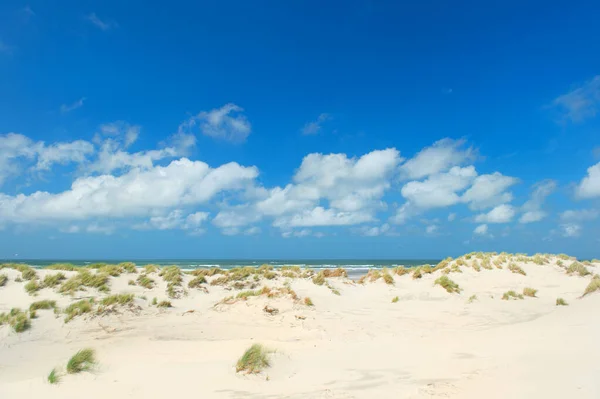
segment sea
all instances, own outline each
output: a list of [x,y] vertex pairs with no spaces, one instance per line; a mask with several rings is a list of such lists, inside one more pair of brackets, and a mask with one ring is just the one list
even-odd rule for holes
[[349,275],[357,276],[366,273],[370,269],[380,269],[386,267],[390,268],[399,266],[412,267],[427,264],[435,265],[441,261],[440,259],[353,259],[280,259],[276,260],[268,259],[17,259],[0,260],[0,263],[24,263],[36,268],[40,268],[57,263],[67,263],[84,267],[96,263],[104,263],[113,264],[123,262],[132,262],[139,266],[150,264],[165,266],[175,265],[184,270],[192,270],[200,268],[206,268],[217,267],[223,269],[228,269],[247,266],[258,267],[265,264],[270,265],[276,268],[284,266],[299,266],[303,268],[326,269],[341,267],[346,269]]

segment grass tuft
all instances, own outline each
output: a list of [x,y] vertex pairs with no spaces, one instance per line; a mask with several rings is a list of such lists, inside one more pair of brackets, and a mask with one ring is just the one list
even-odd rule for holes
[[0,287],[4,286],[8,280],[8,277],[6,275],[2,274],[0,274]]
[[49,274],[45,276],[42,282],[43,289],[44,288],[52,288],[57,286],[64,280],[66,280],[66,277],[64,273],[58,273],[54,274]]
[[109,291],[107,284],[108,282],[108,275],[105,273],[93,273],[86,269],[80,269],[80,271],[74,276],[65,281],[60,287],[58,291],[61,293],[73,295],[76,291],[82,290],[86,287],[95,288],[102,292],[106,292]]
[[394,285],[394,278],[389,273],[386,268],[383,272],[382,277],[385,283],[389,285]]
[[585,266],[578,262],[573,262],[567,269],[567,273],[570,274],[577,274],[582,277],[586,276],[590,274],[591,274],[587,268]]
[[207,281],[205,277],[201,275],[194,278],[188,283],[188,287],[191,288],[197,288],[201,286],[201,284],[206,284]]
[[585,296],[594,292],[600,290],[600,277],[597,275],[595,275],[590,282],[586,288],[583,295],[581,296]]
[[568,306],[568,303],[562,298],[557,298],[556,301],[556,306]]
[[50,384],[56,384],[60,382],[60,376],[57,371],[56,369],[53,369],[48,376],[47,379]]
[[305,297],[304,300],[304,304],[307,306],[314,306],[314,304],[310,298],[309,297]]
[[38,301],[33,303],[29,306],[30,311],[34,311],[42,309],[42,310],[55,309],[56,309],[56,301],[50,300],[41,300],[43,301]]
[[439,285],[443,287],[448,293],[460,293],[461,290],[459,286],[453,281],[446,276],[448,275],[444,275],[435,280],[434,286],[435,285]]
[[399,301],[399,297],[397,296],[393,298],[391,302],[393,303],[397,303]]
[[525,277],[526,273],[520,266],[519,266],[514,263],[510,263],[508,267],[508,268],[512,273],[524,275]]
[[76,317],[91,312],[93,308],[94,300],[90,299],[91,300],[81,300],[70,305],[64,310],[66,315],[65,319],[65,323],[67,323]]
[[238,361],[236,365],[236,372],[244,372],[248,374],[255,374],[259,373],[266,368],[270,366],[270,363],[268,357],[269,351],[265,349],[262,345],[258,344],[254,344],[248,349],[247,349],[243,355]]
[[523,295],[525,296],[532,297],[536,297],[537,290],[532,288],[527,287],[523,289]]
[[467,302],[468,303],[472,303],[477,300],[478,300],[477,296],[475,295],[471,295],[473,296],[470,296]]
[[514,290],[510,290],[510,291],[505,292],[502,297],[502,300],[519,299],[524,299],[523,295],[521,294],[517,294]]
[[110,306],[116,304],[121,305],[125,305],[133,302],[134,298],[134,294],[114,294],[116,295],[111,295],[106,297],[101,300],[101,305],[106,306]]
[[26,331],[31,327],[30,320],[27,314],[18,308],[13,308],[8,314],[4,313],[0,313],[0,325],[7,324],[11,326],[16,333],[20,333]]
[[157,307],[162,308],[171,308],[172,306],[171,302],[166,300],[164,300],[156,304]]
[[26,291],[29,295],[36,295],[37,291],[38,291],[43,287],[39,284],[38,280],[34,279],[35,280],[31,280],[27,283],[26,283],[24,287]]
[[87,348],[77,352],[75,355],[70,358],[67,364],[67,372],[70,374],[76,374],[84,371],[88,371],[96,364],[95,355],[95,350]]
[[152,289],[156,282],[145,274],[140,274],[136,280],[136,281],[138,285],[147,289]]

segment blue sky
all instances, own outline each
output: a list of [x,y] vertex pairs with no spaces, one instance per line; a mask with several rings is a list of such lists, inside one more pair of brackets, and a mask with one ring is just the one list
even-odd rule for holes
[[128,258],[409,258],[454,256],[475,250],[523,252],[564,252],[584,257],[600,257],[600,41],[599,6],[589,2],[461,2],[425,1],[412,4],[396,2],[340,1],[321,2],[233,1],[183,2],[100,1],[24,2],[8,0],[0,3],[0,257],[7,258]]

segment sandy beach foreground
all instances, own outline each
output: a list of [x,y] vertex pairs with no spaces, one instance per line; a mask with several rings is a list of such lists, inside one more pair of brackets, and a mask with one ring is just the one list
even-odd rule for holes
[[[130,264],[100,267],[79,273],[65,266],[33,271],[22,266],[4,265],[0,275],[0,365],[0,398],[9,398],[287,398],[600,398],[600,320],[597,316],[600,306],[600,262],[580,262],[566,256],[542,255],[532,256],[476,253],[418,269],[394,269],[374,271],[359,281],[351,281],[341,269],[319,273],[290,267],[283,270],[239,269],[228,272],[204,269],[188,275],[175,268],[134,267]],[[261,344],[266,350],[267,364],[257,373],[249,373],[237,362],[252,344]],[[87,370],[75,372],[69,359],[83,348],[91,348],[95,355]]]

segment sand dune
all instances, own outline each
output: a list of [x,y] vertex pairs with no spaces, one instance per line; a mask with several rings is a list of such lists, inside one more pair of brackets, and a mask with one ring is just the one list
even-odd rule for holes
[[[433,268],[421,268],[421,277],[414,279],[414,270],[389,270],[386,277],[372,273],[360,283],[344,277],[319,277],[314,281],[314,272],[292,270],[251,273],[243,279],[244,271],[203,276],[207,281],[192,289],[188,285],[196,276],[186,274],[162,275],[156,272],[144,274],[155,282],[154,289],[129,284],[145,272],[110,271],[116,276],[107,277],[108,293],[89,287],[71,294],[58,292],[65,281],[27,294],[21,271],[5,267],[0,272],[9,278],[0,289],[0,313],[16,308],[27,309],[33,301],[54,300],[62,311],[38,310],[28,330],[18,333],[8,324],[0,326],[0,398],[42,398],[164,398],[168,397],[241,398],[600,398],[600,346],[600,322],[596,316],[600,305],[600,292],[581,297],[600,267],[600,263],[573,264],[577,261],[548,255],[533,257],[509,255],[471,254]],[[236,373],[236,361],[252,343],[259,343],[271,350],[269,367],[257,374]],[[94,348],[98,362],[89,373],[69,374],[64,369],[70,357],[81,348]],[[96,297],[91,312],[76,316],[66,323],[64,311],[71,303]],[[100,299],[122,293],[135,295],[130,303],[103,306]],[[434,282],[444,275],[458,285],[459,293],[450,293]],[[38,269],[36,281],[43,285],[44,278],[60,271]],[[50,384],[46,378],[54,367],[61,376],[59,384]],[[171,301],[171,308],[160,308],[152,304],[154,299]],[[517,298],[528,287],[538,290],[534,297]],[[517,299],[502,300],[504,293],[513,290]],[[62,271],[67,279],[79,275],[77,271]],[[521,268],[523,274],[509,270],[510,263]],[[563,298],[569,306],[556,306],[557,298]],[[304,303],[307,296],[315,306]],[[107,270],[91,272],[92,277]]]

